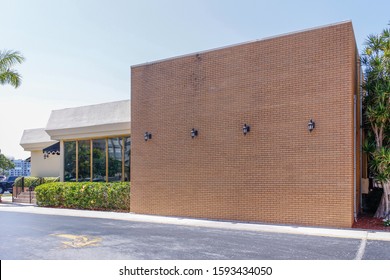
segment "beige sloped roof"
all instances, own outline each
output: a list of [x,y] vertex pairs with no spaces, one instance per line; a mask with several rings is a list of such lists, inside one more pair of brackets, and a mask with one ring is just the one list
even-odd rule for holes
[[131,113],[130,112],[130,100],[119,101],[78,107],[55,110],[52,111],[46,127],[45,129],[52,139],[60,140],[61,139],[68,139],[92,137],[98,137],[116,135],[130,134]]
[[44,128],[37,128],[35,129],[30,129],[24,130],[20,143],[21,146],[27,151],[40,150],[58,142],[59,141],[52,140],[48,134],[46,132]]

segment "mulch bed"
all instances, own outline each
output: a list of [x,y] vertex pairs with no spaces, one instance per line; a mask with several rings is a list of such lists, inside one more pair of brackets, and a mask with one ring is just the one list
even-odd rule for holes
[[375,218],[371,215],[367,214],[363,214],[358,217],[357,222],[353,223],[353,228],[377,231],[383,231],[390,232],[390,226],[384,226],[383,223],[383,219]]

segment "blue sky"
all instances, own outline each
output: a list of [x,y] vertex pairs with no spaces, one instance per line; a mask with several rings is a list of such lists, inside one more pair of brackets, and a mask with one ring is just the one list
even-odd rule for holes
[[329,24],[346,20],[352,20],[359,50],[369,33],[379,33],[390,21],[390,1],[380,0],[365,1],[355,0],[301,1],[225,0],[137,0],[0,0],[0,49],[19,50],[26,58],[25,63],[17,68],[23,77],[23,85],[16,90],[9,86],[0,87],[0,148],[3,154],[17,158],[25,158],[30,155],[19,146],[20,139],[24,129],[45,127],[51,110],[127,99],[130,98],[130,66],[137,64],[238,43]]

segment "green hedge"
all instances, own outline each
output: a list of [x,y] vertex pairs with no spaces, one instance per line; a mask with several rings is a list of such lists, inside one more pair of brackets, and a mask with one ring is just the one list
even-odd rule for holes
[[100,182],[54,182],[52,183],[45,183],[35,188],[37,203],[38,206],[59,207],[78,209],[101,210],[115,210],[130,211],[130,182],[114,182],[110,183]]
[[[59,177],[39,177],[28,176],[24,177],[24,185],[26,187],[31,187],[29,186],[35,187],[41,184],[51,182],[59,182]],[[18,177],[15,181],[15,186],[18,187],[22,187],[22,179],[23,177]]]
[[42,177],[41,180],[42,184],[47,183],[55,182],[59,182],[60,181],[60,177]]
[[[24,177],[24,185],[26,187],[34,186],[33,187],[40,185],[40,177],[34,177],[30,176],[28,177]],[[22,187],[22,179],[23,177],[18,177],[15,181],[14,185],[17,187]]]

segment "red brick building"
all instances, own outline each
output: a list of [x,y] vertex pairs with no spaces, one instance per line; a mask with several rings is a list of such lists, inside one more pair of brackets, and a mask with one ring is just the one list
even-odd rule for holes
[[[132,167],[131,211],[136,213],[261,222],[344,227],[350,227],[359,208],[360,180],[360,131],[360,98],[358,54],[351,21],[255,41],[134,66],[131,72],[131,103]],[[316,125],[311,132],[308,123],[311,119]],[[245,133],[244,125],[251,128]]]

